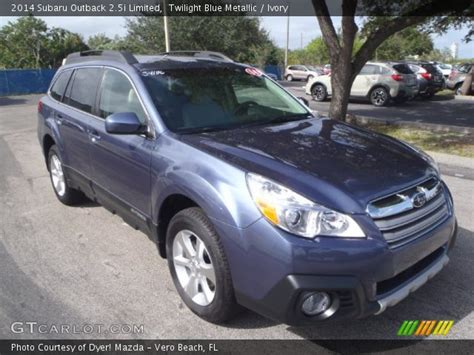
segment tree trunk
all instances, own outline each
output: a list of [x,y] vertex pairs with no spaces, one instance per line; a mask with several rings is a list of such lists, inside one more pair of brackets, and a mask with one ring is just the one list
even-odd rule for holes
[[472,85],[474,78],[474,66],[473,66],[468,74],[467,74],[463,84],[461,87],[461,95],[470,95],[474,94],[471,92]]
[[353,81],[352,76],[353,76],[351,63],[343,60],[339,60],[334,68],[332,66],[331,75],[332,97],[328,114],[330,118],[344,121],[346,117],[352,83]]

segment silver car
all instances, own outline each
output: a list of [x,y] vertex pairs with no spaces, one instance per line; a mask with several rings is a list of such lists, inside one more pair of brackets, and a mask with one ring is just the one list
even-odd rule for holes
[[[378,62],[368,62],[362,69],[360,73],[356,76],[351,89],[351,97],[368,98],[373,105],[378,106],[386,106],[392,99],[397,102],[403,102],[415,97],[418,93],[417,77],[407,64],[402,63]],[[332,95],[331,80],[330,75],[324,75],[315,78],[308,82],[306,89],[306,94],[311,95],[315,101],[323,101]]]
[[284,77],[287,81],[300,80],[309,81],[316,77],[320,75],[320,72],[307,66],[301,65],[291,65],[286,68],[285,72]]

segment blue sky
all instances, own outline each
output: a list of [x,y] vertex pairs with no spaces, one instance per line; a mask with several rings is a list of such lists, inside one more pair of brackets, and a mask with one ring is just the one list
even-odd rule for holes
[[[116,35],[123,36],[126,32],[125,27],[125,18],[121,17],[43,17],[49,26],[62,27],[74,32],[82,34],[85,38],[98,33],[104,33],[111,37]],[[296,49],[301,47],[301,37],[303,37],[303,47],[320,33],[319,27],[315,17],[290,17],[290,49]],[[432,37],[436,48],[442,49],[450,46],[453,42],[457,42],[459,46],[459,58],[474,58],[474,41],[467,43],[463,42],[463,38],[467,32],[466,28],[459,30],[451,30],[444,35],[433,35]],[[262,25],[269,33],[271,37],[279,47],[284,47],[286,39],[286,17],[264,17],[262,20]],[[15,19],[14,17],[0,17],[0,27],[8,22]],[[336,17],[335,24],[340,23]]]

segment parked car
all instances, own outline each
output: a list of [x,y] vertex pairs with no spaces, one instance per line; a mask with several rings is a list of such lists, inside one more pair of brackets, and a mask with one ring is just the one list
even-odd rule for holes
[[[460,95],[461,93],[461,87],[467,75],[470,71],[472,67],[474,64],[472,63],[466,63],[459,65],[457,68],[453,69],[451,73],[446,82],[446,85],[448,89],[454,90],[456,95]],[[474,90],[474,80],[473,83],[472,90]]]
[[407,62],[410,68],[417,76],[419,91],[418,95],[423,98],[430,98],[434,96],[436,92],[440,91],[444,88],[445,84],[444,78],[442,72],[438,70],[437,66],[433,64],[426,62]]
[[292,65],[287,67],[285,71],[284,76],[287,81],[300,80],[308,81],[318,76],[320,72],[312,70],[308,67],[303,65]]
[[[157,242],[159,253],[167,259],[172,279],[182,300],[194,313],[211,322],[222,322],[231,319],[241,305],[273,319],[293,325],[312,324],[325,319],[357,318],[380,313],[399,302],[430,279],[446,265],[457,233],[452,196],[441,178],[435,162],[426,154],[404,142],[338,121],[314,116],[307,106],[275,82],[251,67],[225,60],[205,52],[136,57],[126,52],[90,51],[70,55],[57,73],[48,92],[38,103],[38,135],[54,191],[59,201],[67,205],[78,203],[85,195],[123,217],[131,226],[144,232]],[[372,65],[384,69],[385,65]]]
[[[418,94],[418,89],[416,76],[411,70],[408,65],[401,63],[393,63],[371,62],[365,65],[357,76],[352,85],[351,92],[351,97],[368,98],[373,105],[378,106],[386,106],[392,99],[398,102],[402,102],[414,97]],[[315,101],[323,101],[332,95],[331,78],[328,74],[313,79],[306,85],[306,94],[312,96]]]
[[440,63],[435,63],[435,64],[439,71],[441,71],[444,77],[447,79],[451,73],[451,72],[453,68],[454,67],[450,64]]

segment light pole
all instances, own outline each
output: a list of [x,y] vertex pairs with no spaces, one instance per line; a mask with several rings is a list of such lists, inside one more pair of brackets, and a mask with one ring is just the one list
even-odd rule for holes
[[165,42],[166,52],[170,52],[170,42],[168,25],[167,6],[167,0],[163,0],[163,4],[164,18],[163,16],[164,24]]
[[288,12],[287,21],[287,34],[286,39],[285,56],[285,64],[284,62],[285,70],[288,65],[288,58],[289,44],[289,40],[290,30],[289,32],[290,24],[290,17]]

